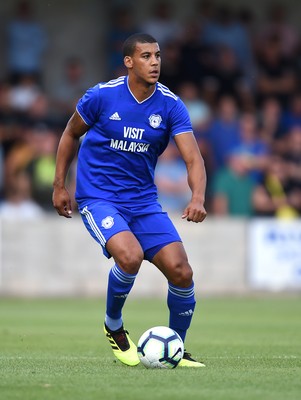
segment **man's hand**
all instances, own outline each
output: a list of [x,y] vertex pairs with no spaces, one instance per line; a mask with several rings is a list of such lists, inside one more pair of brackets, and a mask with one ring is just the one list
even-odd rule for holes
[[69,194],[65,187],[59,188],[55,187],[53,193],[53,198],[52,196],[53,204],[54,208],[57,210],[58,214],[67,218],[71,218],[72,217],[72,213],[71,202]]
[[182,219],[187,219],[187,221],[191,221],[196,223],[201,222],[206,218],[207,214],[203,204],[192,200],[185,209],[182,216]]

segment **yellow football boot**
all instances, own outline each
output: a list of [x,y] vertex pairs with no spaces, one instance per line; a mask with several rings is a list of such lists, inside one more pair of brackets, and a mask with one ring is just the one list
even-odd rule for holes
[[104,332],[109,341],[112,348],[114,354],[117,359],[123,363],[129,366],[136,366],[140,361],[137,354],[137,348],[135,344],[130,339],[128,331],[124,330],[123,326],[116,331],[111,331],[104,323]]
[[182,360],[179,362],[178,367],[190,367],[194,368],[205,367],[205,364],[202,363],[197,361],[192,358],[190,353],[189,353],[184,350],[184,354]]

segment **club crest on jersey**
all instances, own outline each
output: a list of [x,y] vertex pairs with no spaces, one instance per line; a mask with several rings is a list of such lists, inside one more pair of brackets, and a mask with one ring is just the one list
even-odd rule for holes
[[107,216],[107,217],[103,219],[101,223],[102,227],[106,229],[110,229],[114,224],[114,218],[110,216]]
[[158,128],[160,125],[162,121],[162,117],[161,116],[156,114],[152,114],[149,118],[150,125],[154,128]]

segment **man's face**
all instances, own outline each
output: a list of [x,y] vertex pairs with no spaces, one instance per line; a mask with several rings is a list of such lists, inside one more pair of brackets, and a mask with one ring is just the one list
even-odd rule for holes
[[160,73],[161,64],[160,49],[158,43],[137,43],[135,51],[133,55],[125,57],[125,64],[129,71],[129,73],[135,75],[137,80],[152,85],[158,81]]

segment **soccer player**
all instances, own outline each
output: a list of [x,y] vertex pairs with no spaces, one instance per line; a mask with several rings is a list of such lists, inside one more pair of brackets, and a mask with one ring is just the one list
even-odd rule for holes
[[[125,41],[123,49],[124,63],[128,71],[127,75],[95,86],[89,89],[80,100],[63,133],[58,147],[53,197],[53,204],[59,215],[70,218],[72,213],[70,197],[65,186],[65,180],[70,164],[77,152],[80,138],[84,135],[78,154],[76,200],[85,226],[95,240],[101,245],[105,256],[113,258],[115,263],[109,273],[104,330],[116,357],[125,364],[133,366],[139,363],[136,348],[123,326],[122,309],[133,285],[143,259],[150,261],[164,274],[168,282],[167,302],[170,314],[169,326],[177,332],[184,341],[193,315],[195,304],[193,273],[180,237],[168,216],[157,201],[157,191],[154,181],[154,171],[158,157],[167,146],[169,139],[173,138],[187,167],[188,182],[192,192],[191,200],[183,212],[182,218],[197,223],[203,221],[206,216],[204,205],[206,178],[204,163],[192,131],[189,115],[182,101],[166,87],[158,82],[161,62],[159,45],[153,37],[147,34],[139,33],[131,36]],[[185,367],[203,367],[203,363],[195,361],[186,350],[179,365]]]

